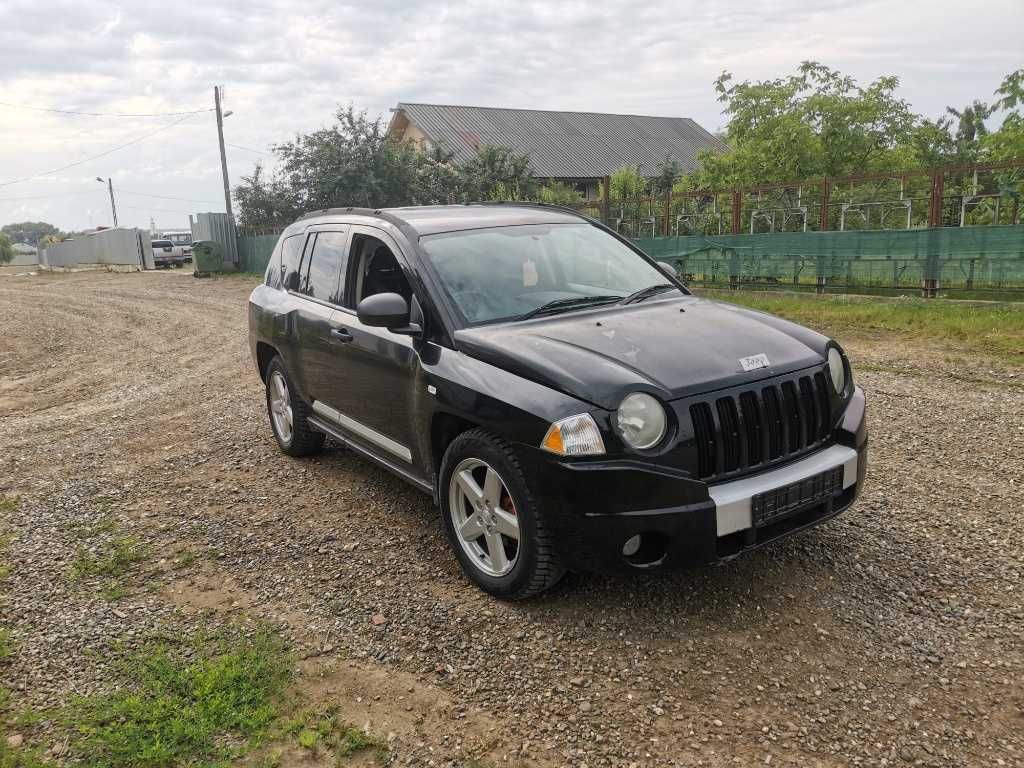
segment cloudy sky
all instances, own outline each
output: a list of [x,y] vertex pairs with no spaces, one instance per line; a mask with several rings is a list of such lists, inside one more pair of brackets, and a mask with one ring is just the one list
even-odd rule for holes
[[[990,96],[1004,74],[1024,65],[1024,1],[990,0],[981,6],[956,1],[780,0],[648,0],[644,3],[474,0],[460,3],[366,0],[352,4],[337,0],[221,0],[217,2],[111,2],[104,0],[0,0],[0,223],[43,219],[68,230],[110,224],[109,198],[96,177],[113,177],[121,225],[149,226],[151,217],[163,229],[187,226],[189,212],[224,209],[214,116],[210,112],[178,117],[165,114],[211,108],[213,85],[224,84],[231,116],[224,123],[232,185],[265,155],[268,145],[325,124],[339,104],[351,103],[383,116],[400,100],[478,105],[690,116],[712,131],[724,123],[711,84],[724,68],[740,79],[765,79],[789,74],[802,59],[818,60],[867,82],[883,73],[901,76],[901,94],[919,112],[933,116],[952,105]],[[162,114],[154,117],[96,116],[37,111],[45,108],[98,113]]]

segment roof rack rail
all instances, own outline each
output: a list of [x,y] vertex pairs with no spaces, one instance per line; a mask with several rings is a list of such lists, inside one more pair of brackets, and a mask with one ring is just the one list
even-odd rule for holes
[[347,207],[336,207],[320,209],[309,211],[298,217],[297,221],[319,216],[335,214],[341,214],[376,215],[381,215],[382,209],[378,208],[374,209],[352,206]]

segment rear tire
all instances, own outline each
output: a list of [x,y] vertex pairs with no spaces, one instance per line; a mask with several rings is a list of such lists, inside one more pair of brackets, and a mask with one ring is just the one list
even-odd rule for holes
[[307,421],[312,412],[308,405],[300,398],[279,356],[275,356],[268,365],[265,377],[266,400],[268,415],[274,436],[281,451],[291,456],[298,457],[312,455],[323,449],[325,434],[310,427]]
[[506,600],[521,600],[545,591],[556,584],[566,572],[559,560],[541,507],[531,493],[521,466],[511,446],[505,441],[480,429],[473,429],[458,436],[449,446],[443,458],[439,480],[439,492],[443,521],[452,548],[465,574],[479,587],[490,594]]

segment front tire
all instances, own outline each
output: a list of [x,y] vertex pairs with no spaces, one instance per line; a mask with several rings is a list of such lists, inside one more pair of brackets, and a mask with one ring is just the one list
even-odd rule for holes
[[517,457],[508,442],[475,428],[460,435],[449,445],[442,462],[439,491],[443,519],[450,543],[466,575],[483,590],[499,598],[514,600],[524,599],[551,588],[564,574],[541,508],[532,495]]
[[306,420],[313,412],[298,395],[280,357],[274,357],[268,365],[265,378],[267,411],[275,438],[280,449],[288,455],[298,457],[311,455],[320,451],[324,445],[325,435],[311,428]]

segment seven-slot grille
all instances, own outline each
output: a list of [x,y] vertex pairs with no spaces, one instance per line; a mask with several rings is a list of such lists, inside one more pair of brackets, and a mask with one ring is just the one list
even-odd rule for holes
[[759,385],[735,395],[726,395],[713,400],[693,403],[690,407],[700,478],[707,479],[768,463],[812,449],[828,437],[831,426],[830,420],[831,408],[829,385],[825,373],[819,372],[784,381]]

